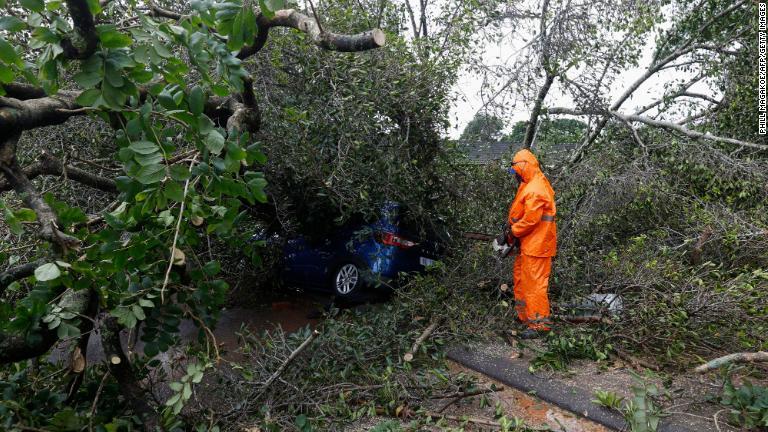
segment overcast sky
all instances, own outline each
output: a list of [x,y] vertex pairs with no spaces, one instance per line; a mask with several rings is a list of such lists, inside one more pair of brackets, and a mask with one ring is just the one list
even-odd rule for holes
[[[458,98],[450,112],[451,128],[448,132],[450,137],[458,138],[466,125],[483,105],[481,97],[482,76],[464,70],[454,89]],[[684,73],[671,69],[662,71],[646,81],[622,107],[620,111],[628,113],[660,98],[664,91],[664,83],[694,75],[690,72]],[[485,45],[482,57],[485,64],[490,65],[514,62],[519,49],[530,36],[522,33],[504,39],[501,43]],[[612,98],[617,98],[626,88],[643,74],[645,69],[650,63],[654,47],[654,35],[650,34],[647,38],[638,67],[629,69],[620,75],[612,87]],[[559,91],[559,87],[553,86],[545,102],[545,106],[553,107],[557,106],[574,107],[572,98]],[[515,122],[528,119],[530,106],[518,103],[504,119],[507,124],[507,133]],[[713,90],[706,84],[699,82],[688,91],[714,94]]]

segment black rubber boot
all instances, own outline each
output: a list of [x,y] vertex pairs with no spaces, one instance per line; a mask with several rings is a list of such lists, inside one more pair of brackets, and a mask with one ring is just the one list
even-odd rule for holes
[[528,328],[523,331],[519,334],[519,338],[525,340],[538,339],[546,335],[548,331],[540,331]]

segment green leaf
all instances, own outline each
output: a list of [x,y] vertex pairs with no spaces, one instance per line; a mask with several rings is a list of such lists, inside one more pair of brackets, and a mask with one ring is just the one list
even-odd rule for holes
[[205,144],[207,149],[212,153],[217,155],[221,152],[224,147],[225,143],[225,139],[217,130],[213,130],[208,133],[205,139]]
[[23,208],[14,212],[15,217],[21,221],[26,222],[33,222],[38,219],[36,213],[32,210],[28,208]]
[[183,386],[183,384],[179,382],[173,382],[169,384],[170,389],[174,391],[175,392],[179,392],[182,390]]
[[163,161],[163,156],[158,152],[148,154],[135,154],[134,158],[141,166],[154,165],[158,164]]
[[165,177],[166,173],[165,170],[165,166],[161,165],[148,165],[141,168],[135,176],[136,180],[145,185],[156,183],[162,181]]
[[13,81],[15,77],[13,70],[9,67],[2,63],[0,63],[0,83],[9,83]]
[[217,274],[221,271],[221,266],[219,262],[217,261],[209,261],[204,265],[202,269],[205,274],[209,276],[213,276]]
[[285,0],[259,0],[259,4],[262,12],[267,18],[272,18],[274,15],[274,11],[285,8]]
[[75,100],[79,105],[84,106],[93,106],[98,99],[101,95],[101,91],[97,89],[92,88],[85,91],[80,94]]
[[99,0],[87,0],[87,2],[90,12],[94,15],[98,15],[102,10],[102,8]]
[[96,71],[91,72],[89,71],[81,71],[73,76],[74,81],[82,87],[86,88],[90,88],[95,86],[100,83],[102,78],[100,74]]
[[186,180],[191,177],[190,169],[186,166],[177,164],[170,167],[170,174],[171,178],[178,181],[182,181]]
[[134,304],[131,308],[133,315],[138,319],[136,320],[142,321],[146,319],[146,317],[143,310],[141,306]]
[[154,50],[158,55],[159,56],[163,58],[168,58],[172,57],[172,53],[168,50],[168,48],[159,41],[155,41],[152,46]]
[[35,12],[41,12],[45,9],[44,0],[19,0],[19,2],[23,7]]
[[130,144],[128,148],[132,150],[133,152],[138,154],[145,155],[151,154],[159,151],[159,147],[155,143],[148,141],[135,141]]
[[[128,328],[134,328],[137,322],[136,318],[132,312],[127,308],[122,306],[114,309],[110,312],[112,316],[116,317],[119,323]],[[146,346],[145,348],[145,354],[146,352]]]
[[57,335],[60,339],[76,337],[80,335],[80,331],[76,326],[62,322],[57,331]]
[[109,84],[117,88],[123,86],[124,82],[122,75],[121,70],[117,68],[110,62],[105,62],[105,73],[104,75]]
[[202,89],[200,86],[196,86],[191,90],[188,102],[190,112],[197,115],[201,114],[203,112],[204,108],[205,97]]
[[180,184],[174,181],[166,183],[164,190],[164,194],[167,198],[177,202],[181,202],[184,198],[184,194],[183,189]]
[[5,39],[0,37],[0,60],[1,60],[8,64],[15,64],[19,59],[18,55],[12,46]]
[[176,404],[180,399],[182,395],[180,394],[182,393],[176,393],[170,398],[166,401],[165,405],[168,406],[172,406]]
[[127,47],[132,44],[132,40],[130,36],[123,34],[119,32],[113,28],[106,28],[102,27],[100,30],[100,37],[102,44],[103,48],[118,48]]
[[0,30],[5,30],[11,32],[16,32],[24,29],[27,27],[26,23],[19,19],[15,17],[11,16],[0,17]]
[[54,263],[47,263],[35,269],[34,273],[35,277],[38,281],[47,281],[54,280],[61,276],[61,272],[58,266]]

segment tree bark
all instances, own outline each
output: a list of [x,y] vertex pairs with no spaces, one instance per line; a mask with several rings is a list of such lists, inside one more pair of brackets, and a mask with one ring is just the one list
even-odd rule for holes
[[[18,332],[0,332],[0,364],[11,363],[38,357],[48,352],[58,340],[56,330],[49,330],[45,324],[41,324],[41,328],[35,329],[29,334]],[[90,305],[91,290],[83,290],[77,291],[67,290],[62,296],[58,304],[64,310],[78,314],[84,313]]]
[[93,15],[91,14],[87,0],[67,0],[66,3],[74,25],[74,31],[72,35],[61,40],[61,46],[64,52],[64,56],[70,59],[86,59],[94,53],[97,47],[99,40],[97,34]]
[[[42,175],[51,175],[65,177],[72,180],[105,192],[114,193],[118,192],[115,181],[109,178],[96,175],[82,169],[70,166],[66,166],[57,158],[44,151],[37,162],[26,167],[22,170],[25,176],[30,180]],[[13,189],[12,185],[7,181],[0,180],[0,192],[4,192]]]
[[107,316],[102,322],[100,329],[102,341],[105,351],[117,356],[120,361],[109,361],[107,365],[111,374],[115,377],[120,387],[121,392],[136,415],[143,419],[145,423],[145,430],[154,431],[158,425],[160,420],[158,412],[146,401],[146,391],[142,388],[133,371],[129,359],[124,355],[120,339],[121,328],[115,317]]
[[253,55],[262,49],[266,42],[270,28],[275,27],[287,27],[296,29],[307,34],[312,42],[319,47],[327,50],[345,52],[358,52],[378,48],[385,45],[386,37],[382,30],[376,29],[352,35],[341,34],[323,31],[315,20],[293,9],[277,10],[272,18],[268,18],[261,13],[257,16],[258,32],[253,44],[243,47],[236,56],[242,60]]
[[2,295],[10,284],[18,280],[31,276],[36,268],[45,263],[45,260],[39,260],[31,262],[11,268],[0,274],[0,295]]
[[710,370],[732,363],[768,362],[768,351],[758,351],[760,352],[748,353],[734,353],[710,361],[703,365],[699,366],[694,369],[696,373],[704,373]]
[[0,170],[4,173],[7,180],[27,207],[33,210],[36,214],[40,228],[38,236],[59,246],[64,250],[75,249],[79,247],[79,240],[58,230],[57,223],[57,217],[54,211],[44,200],[18,164],[15,153],[16,147],[20,134],[18,133],[3,141],[0,141]]

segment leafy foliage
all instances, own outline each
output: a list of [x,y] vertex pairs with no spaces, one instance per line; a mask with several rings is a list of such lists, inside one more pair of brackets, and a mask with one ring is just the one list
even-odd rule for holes
[[538,354],[530,363],[530,368],[533,370],[544,368],[549,368],[553,370],[566,370],[568,365],[572,360],[579,359],[586,359],[600,361],[606,360],[612,348],[610,344],[603,345],[595,341],[594,336],[589,332],[579,331],[575,329],[567,328],[555,333],[551,333],[547,335],[545,351]]
[[747,380],[740,386],[734,385],[729,374],[724,384],[722,394],[719,402],[730,409],[729,414],[730,421],[734,424],[749,429],[757,429],[768,427],[768,388],[751,382]]

